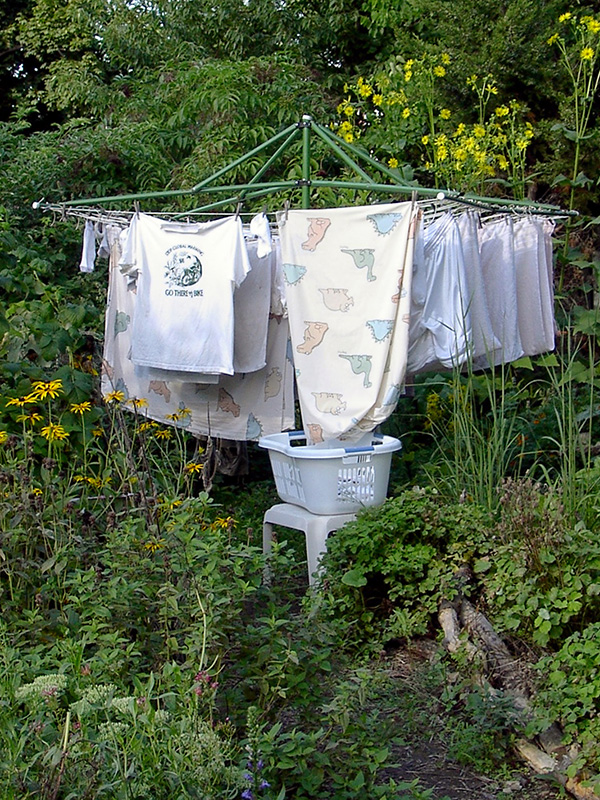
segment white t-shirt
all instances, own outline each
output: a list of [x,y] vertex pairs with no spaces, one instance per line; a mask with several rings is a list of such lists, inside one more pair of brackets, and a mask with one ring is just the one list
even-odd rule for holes
[[234,334],[233,289],[243,281],[250,269],[241,220],[232,216],[205,223],[181,224],[140,214],[133,217],[124,246],[119,265],[122,272],[137,282],[136,314],[133,322],[131,360],[136,365],[189,372],[233,375],[233,348]]

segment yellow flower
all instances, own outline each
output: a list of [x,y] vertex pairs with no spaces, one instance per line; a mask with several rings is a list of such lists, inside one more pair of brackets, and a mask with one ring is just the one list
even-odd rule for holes
[[92,435],[97,438],[102,436],[103,434],[103,430],[99,428],[96,428],[92,429]]
[[105,401],[111,403],[122,402],[125,400],[125,396],[124,391],[116,390],[111,392],[104,397]]
[[484,126],[479,124],[476,124],[473,129],[473,131],[474,135],[478,138],[482,138],[484,137],[486,132]]
[[590,47],[584,47],[580,53],[580,57],[582,61],[591,61],[594,56],[594,50]]
[[414,59],[410,59],[405,62],[404,67],[405,70],[411,70],[414,64]]
[[351,117],[355,114],[355,110],[354,107],[349,104],[346,104],[343,110],[343,112],[346,116]]
[[510,113],[510,109],[505,105],[501,105],[503,106],[498,106],[495,111],[496,116],[501,118],[502,117],[506,116]]
[[43,416],[38,413],[32,412],[28,414],[20,414],[16,419],[17,422],[30,422],[32,425],[42,420]]
[[561,24],[571,19],[572,17],[572,13],[570,12],[566,12],[559,16],[558,21]]
[[388,166],[393,169],[398,167],[399,163],[397,159],[395,157],[391,157],[388,161]]
[[181,418],[191,415],[191,409],[187,408],[188,407],[184,407],[179,409],[179,414]]
[[346,142],[350,143],[354,141],[354,134],[351,132],[347,132],[343,137]]
[[31,394],[27,396],[22,398],[11,398],[7,401],[6,406],[18,406],[22,408],[27,404],[32,403],[37,401],[37,397],[33,397]]
[[460,123],[457,128],[455,134],[456,137],[461,136],[464,134],[466,127],[464,123]]
[[515,143],[518,149],[518,150],[523,151],[528,147],[529,141],[527,138],[518,138]]
[[198,462],[190,462],[184,466],[184,470],[189,474],[193,474],[201,472],[203,468],[203,464]]
[[548,45],[552,45],[557,41],[559,37],[559,33],[554,33],[553,35],[548,38],[547,43]]
[[449,119],[451,115],[451,111],[447,108],[443,108],[440,112],[440,117],[445,120]]
[[494,85],[489,85],[487,88],[488,93],[491,94],[496,95],[498,94],[498,90],[496,86]]
[[424,145],[427,145],[429,142],[429,137],[428,135],[424,135],[421,140]]
[[383,103],[383,96],[380,94],[373,94],[372,99],[373,104],[379,106]]
[[144,543],[144,548],[152,553],[153,553],[162,548],[165,544],[165,540],[161,538],[162,539],[151,541]]
[[133,408],[137,410],[137,409],[149,406],[148,405],[148,400],[145,398],[135,398],[135,397],[128,400],[127,402],[131,404]]
[[434,67],[433,72],[436,77],[444,77],[446,74],[446,69],[442,66],[438,66]]
[[40,434],[50,442],[68,439],[69,433],[65,431],[62,425],[58,425],[53,423],[50,423],[41,429]]
[[360,96],[366,98],[373,94],[373,89],[369,84],[363,83],[359,88],[358,92]]
[[146,422],[142,422],[139,426],[139,431],[142,432],[149,430],[154,427],[158,427],[158,423],[151,421],[144,421]]
[[444,65],[448,65],[451,63],[451,59],[448,53],[442,53],[441,56],[441,60]]
[[467,159],[467,153],[465,149],[461,147],[460,147],[455,150],[454,155],[454,156],[458,163],[463,162]]
[[86,481],[86,479],[83,475],[79,474],[75,474],[77,475],[74,475],[74,481],[77,483]]
[[0,444],[5,444],[8,439],[8,434],[6,431],[0,430]]
[[234,526],[237,522],[232,516],[228,516],[226,517],[218,517],[213,523],[213,527],[216,528],[226,529]]
[[405,107],[402,112],[402,116],[405,120],[406,119],[410,116],[411,112],[410,108],[409,107]]
[[180,415],[176,412],[174,413],[165,415],[165,419],[173,421],[179,421],[180,417]]
[[590,19],[586,19],[586,25],[590,33],[596,34],[600,32],[600,21],[591,17],[588,18]]
[[405,82],[410,82],[410,81],[412,78],[412,71],[410,70],[405,70],[405,72],[404,76]]
[[171,429],[161,429],[154,432],[155,438],[167,440],[171,439],[173,434]]
[[41,496],[43,493],[42,489],[38,487],[34,487],[32,490],[32,494],[36,496]]
[[499,167],[504,170],[508,168],[508,162],[505,156],[501,154],[497,156],[498,165]]
[[91,410],[92,406],[90,401],[84,401],[78,404],[71,404],[70,409],[72,413],[82,415],[86,412]]
[[444,145],[440,145],[439,147],[438,145],[436,152],[436,156],[438,161],[444,161],[447,159],[448,153],[447,147]]
[[534,137],[534,132],[532,124],[529,122],[526,123],[525,136],[529,139],[530,139]]
[[58,397],[62,390],[62,381],[57,379],[58,380],[44,381],[36,381],[33,385],[33,391],[30,396],[35,399],[44,400],[48,397],[52,399]]
[[342,133],[353,130],[352,129],[352,124],[350,121],[346,120],[340,124],[339,129]]

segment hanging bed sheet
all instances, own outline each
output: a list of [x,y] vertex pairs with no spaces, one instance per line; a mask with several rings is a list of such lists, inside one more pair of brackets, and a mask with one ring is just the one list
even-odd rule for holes
[[309,440],[315,444],[334,439],[356,442],[392,414],[403,385],[407,362],[412,254],[416,220],[416,204],[409,202],[369,206],[315,210],[290,210],[277,213],[296,379],[303,423]]

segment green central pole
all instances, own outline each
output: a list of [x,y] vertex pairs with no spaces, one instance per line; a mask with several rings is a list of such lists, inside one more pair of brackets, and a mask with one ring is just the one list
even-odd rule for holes
[[302,126],[302,140],[303,144],[302,155],[302,178],[303,182],[302,189],[302,196],[301,200],[303,209],[310,209],[310,129],[312,122],[312,118],[308,115],[303,115],[301,124]]

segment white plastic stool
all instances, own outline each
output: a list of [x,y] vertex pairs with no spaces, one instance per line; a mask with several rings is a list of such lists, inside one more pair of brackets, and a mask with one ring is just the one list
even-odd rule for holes
[[297,505],[286,503],[281,503],[272,507],[265,513],[263,521],[263,552],[266,556],[271,552],[272,542],[272,524],[303,531],[305,535],[308,567],[309,584],[313,585],[321,556],[326,550],[326,543],[329,533],[342,527],[345,523],[356,519],[356,514],[352,513],[329,515],[316,515]]

